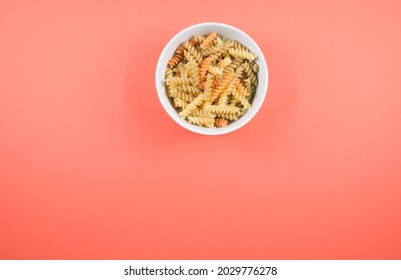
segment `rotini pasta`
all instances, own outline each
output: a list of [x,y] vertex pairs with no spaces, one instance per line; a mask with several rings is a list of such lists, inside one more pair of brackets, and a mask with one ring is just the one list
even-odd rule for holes
[[229,40],[220,36],[215,32],[211,32],[208,36],[196,35],[181,44],[176,50],[172,58],[168,61],[165,76],[166,93],[171,99],[172,104],[177,108],[178,115],[192,124],[209,128],[218,127],[227,127],[232,122],[237,120],[251,108],[251,100],[257,86],[257,78],[258,64],[254,61],[258,58],[246,47],[234,40]]
[[192,116],[199,117],[210,118],[214,118],[217,116],[211,113],[200,109],[194,109],[196,110],[192,111]]
[[242,104],[244,109],[249,109],[251,106],[249,102],[246,97],[242,94],[236,89],[234,89],[233,93],[233,97],[237,100]]
[[206,77],[206,73],[210,66],[213,60],[213,57],[209,56],[203,62],[200,68],[199,73],[200,82],[203,83],[205,81]]
[[230,55],[240,58],[250,60],[248,61],[253,61],[257,56],[246,50],[244,50],[236,48],[231,48],[227,51],[229,51]]
[[202,49],[201,52],[203,56],[208,56],[212,55],[217,56],[219,56],[215,54],[218,54],[223,47],[224,45],[222,43],[220,44],[213,45],[206,49]]
[[232,61],[230,57],[225,57],[227,58],[222,59],[216,66],[220,68],[224,68],[231,64]]
[[185,93],[179,91],[175,88],[172,88],[170,92],[170,97],[177,98],[182,100],[186,102],[191,102],[194,98],[194,97]]
[[228,73],[229,72],[234,71],[243,63],[243,59],[239,58],[235,58],[226,68],[225,66],[224,73]]
[[197,124],[198,125],[209,126],[209,127],[213,125],[214,123],[214,118],[204,117],[192,117],[190,116],[188,117],[189,123]]
[[200,92],[200,89],[197,87],[189,85],[179,85],[181,86],[177,86],[177,90],[182,92],[190,94],[195,95],[197,96]]
[[192,82],[191,81],[189,78],[177,77],[170,77],[165,80],[166,85],[173,88],[173,87],[177,87],[179,85],[188,85]]
[[211,98],[210,98],[212,102],[219,97],[219,96],[223,91],[223,90],[227,88],[228,85],[231,81],[234,78],[235,74],[234,72],[229,72],[229,73],[225,75],[217,87],[213,89],[212,93],[211,94]]
[[209,105],[204,107],[204,110],[213,113],[223,113],[232,114],[236,114],[240,112],[240,110],[238,107],[230,106],[229,106]]
[[211,32],[213,33],[210,33],[202,43],[200,46],[201,49],[206,49],[212,45],[213,41],[217,38],[217,33],[215,32]]
[[204,102],[206,98],[205,98],[204,94],[200,94],[199,96],[194,99],[191,103],[186,106],[184,110],[179,113],[179,116],[184,119],[185,118],[190,115],[191,112],[193,111]]
[[200,35],[194,35],[193,38],[198,44],[202,44],[206,38],[204,36]]
[[216,113],[215,116],[221,118],[223,118],[229,121],[233,121],[238,120],[238,116],[235,114],[220,113]]
[[249,51],[249,49],[237,41],[235,39],[233,42],[233,47],[239,49],[247,51]]
[[174,98],[174,103],[175,107],[179,108],[183,108],[184,109],[187,105],[188,104],[184,101],[178,98]]
[[218,127],[226,127],[228,125],[228,121],[226,119],[220,118],[216,118],[215,122],[215,126]]
[[237,89],[240,94],[244,96],[248,96],[249,94],[249,93],[246,89],[242,83],[238,83],[236,86]]
[[223,68],[218,67],[213,65],[210,65],[208,69],[208,71],[212,74],[216,76],[222,76],[223,74]]
[[194,46],[194,45],[188,41],[185,43],[185,47],[184,54],[185,58],[189,61],[190,59],[188,58],[192,58],[196,60],[199,64],[202,63],[202,56]]

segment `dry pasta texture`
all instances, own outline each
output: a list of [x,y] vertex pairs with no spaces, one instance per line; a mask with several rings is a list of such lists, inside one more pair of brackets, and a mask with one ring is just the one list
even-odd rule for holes
[[257,56],[248,48],[237,41],[224,38],[215,31],[208,34],[197,34],[181,44],[167,64],[165,78],[166,92],[181,118],[195,125],[211,128],[227,127],[232,122],[237,120],[247,112],[251,107],[253,95],[255,94],[258,82],[257,76],[258,72]]

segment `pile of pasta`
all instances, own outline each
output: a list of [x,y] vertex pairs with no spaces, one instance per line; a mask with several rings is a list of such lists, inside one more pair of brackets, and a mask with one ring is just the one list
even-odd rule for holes
[[245,46],[234,40],[228,40],[214,32],[206,36],[196,35],[180,45],[175,52],[174,56],[168,61],[165,78],[166,91],[181,118],[186,119],[189,123],[206,127],[225,127],[231,122],[237,120],[249,110],[258,82],[257,77],[258,65],[254,60],[258,57]]

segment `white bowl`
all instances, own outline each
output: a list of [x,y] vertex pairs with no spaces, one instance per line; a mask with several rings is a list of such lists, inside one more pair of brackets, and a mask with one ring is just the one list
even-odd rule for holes
[[[194,132],[206,135],[219,135],[231,132],[240,128],[250,121],[256,114],[262,105],[265,98],[268,85],[268,70],[266,62],[262,52],[253,39],[244,32],[234,27],[225,24],[217,23],[202,23],[188,27],[177,34],[167,43],[160,56],[156,68],[156,72],[155,79],[158,96],[162,105],[170,117],[183,127]],[[245,114],[237,120],[229,123],[227,127],[210,128],[197,126],[189,123],[185,120],[181,119],[166,93],[166,89],[163,81],[165,78],[165,72],[168,62],[179,45],[187,40],[192,36],[196,34],[204,35],[212,32],[215,31],[219,34],[230,40],[234,39],[246,46],[259,57],[255,61],[259,64],[258,79],[258,84],[255,95],[251,104],[252,106]]]

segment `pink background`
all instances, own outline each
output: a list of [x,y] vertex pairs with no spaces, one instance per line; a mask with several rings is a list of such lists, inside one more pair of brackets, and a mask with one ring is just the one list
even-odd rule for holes
[[[146,1],[6,1],[0,2],[0,258],[7,259],[324,259],[401,259],[401,254],[401,15],[400,1]],[[248,125],[231,134],[215,137],[201,136],[185,130],[168,117],[158,100],[154,84],[154,74],[158,56],[170,38],[185,27],[204,21],[215,21],[230,24],[247,32],[260,46],[267,60],[270,77],[267,98],[259,113]]]

